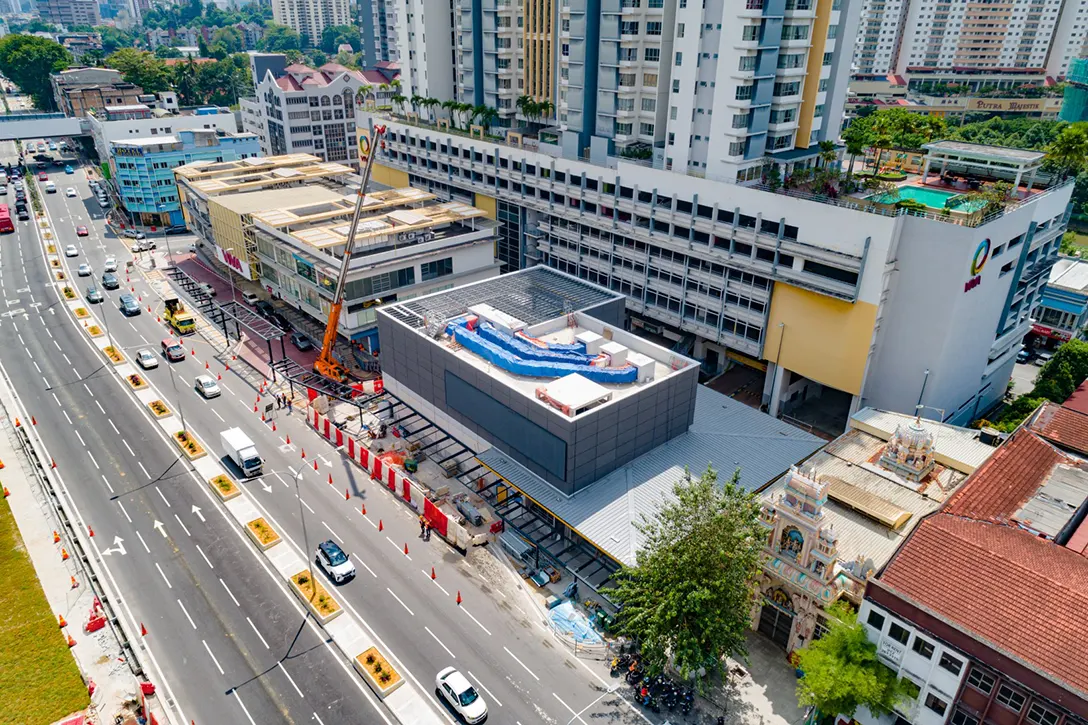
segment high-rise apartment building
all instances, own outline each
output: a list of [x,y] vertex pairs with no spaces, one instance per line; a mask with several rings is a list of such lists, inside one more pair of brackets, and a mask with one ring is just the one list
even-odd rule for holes
[[913,72],[956,69],[960,73],[1000,70],[1037,70],[1055,78],[1066,75],[1070,61],[1083,54],[1088,33],[1088,5],[1070,0],[1000,0],[996,2],[952,2],[948,0],[863,0],[860,27],[854,52],[854,69],[857,74],[890,74],[909,75]]
[[320,41],[321,35],[326,27],[342,25],[354,25],[350,0],[272,0],[273,18],[276,23],[289,26],[299,33],[307,35],[311,42],[316,43]]
[[77,25],[84,25],[95,26],[101,24],[101,14],[97,0],[44,0],[38,3],[38,8],[43,21],[66,27]]
[[415,95],[446,101],[455,98],[456,59],[454,53],[454,22],[452,4],[444,0],[439,2],[423,0],[406,0],[398,12],[395,29],[396,45],[399,51],[401,70],[401,94],[409,98]]
[[391,0],[360,0],[358,25],[361,33],[362,45],[361,51],[362,57],[360,65],[365,68],[372,68],[383,62],[396,62],[400,60],[400,54],[397,42],[397,5]]
[[655,167],[693,172],[724,181],[748,181],[759,177],[767,156],[793,160],[815,157],[820,140],[836,140],[840,127],[860,0],[722,0],[666,2],[659,0],[484,0],[454,0],[458,100],[495,107],[503,127],[550,119],[518,117],[517,98],[524,96],[554,104],[555,137],[565,157],[600,159],[613,152],[653,159]]

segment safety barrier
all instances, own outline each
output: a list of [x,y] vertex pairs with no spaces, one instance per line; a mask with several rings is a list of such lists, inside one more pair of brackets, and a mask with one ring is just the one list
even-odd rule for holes
[[380,454],[376,454],[336,427],[329,418],[312,409],[308,413],[308,423],[324,438],[335,445],[354,463],[369,474],[371,479],[386,487],[400,499],[425,517],[432,530],[461,550],[466,550],[473,542],[469,532],[426,498],[424,489],[406,476],[400,473]]

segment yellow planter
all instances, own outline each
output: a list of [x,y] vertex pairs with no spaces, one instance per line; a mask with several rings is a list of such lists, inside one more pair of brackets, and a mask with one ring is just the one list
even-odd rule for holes
[[172,411],[160,400],[156,400],[149,403],[148,406],[153,415],[157,418],[163,418],[171,415]]
[[92,325],[86,328],[89,334],[93,337],[101,337],[104,333],[101,328],[96,325]]
[[221,474],[207,481],[220,498],[224,502],[240,496],[242,492],[228,476]]
[[195,438],[185,431],[179,431],[172,436],[175,442],[186,456],[191,460],[195,460],[201,458],[207,454],[201,445],[197,442]]
[[133,373],[126,376],[126,381],[133,390],[141,390],[150,387],[146,380],[142,378],[142,376],[137,373]]
[[80,307],[74,310],[74,313],[78,319],[84,319],[90,316],[90,314],[86,308]]
[[281,537],[272,528],[265,519],[262,517],[251,521],[246,524],[246,531],[257,546],[263,550],[267,550],[281,541]]
[[114,346],[109,346],[103,349],[104,353],[113,364],[117,365],[126,361],[124,357]]
[[364,678],[377,695],[383,699],[403,684],[404,680],[400,675],[389,663],[376,647],[371,647],[353,659],[353,666]]
[[292,589],[302,600],[311,612],[322,624],[326,624],[342,613],[342,609],[338,603],[324,588],[320,582],[310,579],[309,571],[304,570],[290,577],[290,584]]

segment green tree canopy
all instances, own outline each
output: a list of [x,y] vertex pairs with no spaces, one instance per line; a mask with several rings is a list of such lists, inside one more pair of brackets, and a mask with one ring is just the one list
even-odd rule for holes
[[38,32],[57,32],[58,28],[54,25],[36,18],[24,23],[14,22],[8,23],[9,31],[14,34],[20,33],[31,34]]
[[98,26],[93,30],[101,35],[103,53],[107,56],[123,48],[134,48],[137,42],[137,35],[117,28],[113,26]]
[[805,706],[814,706],[827,718],[841,714],[852,718],[859,707],[865,707],[878,716],[890,713],[898,702],[917,694],[916,687],[904,680],[898,679],[894,673],[877,659],[876,647],[868,638],[863,625],[857,621],[856,616],[846,605],[839,603],[829,609],[829,630],[819,639],[796,651],[797,665],[805,674],[798,682],[797,693],[799,702]]
[[113,53],[105,59],[107,67],[113,68],[121,72],[124,80],[139,86],[147,93],[155,93],[170,89],[170,74],[164,62],[148,51],[131,48],[124,48]]
[[1044,164],[1047,168],[1059,174],[1063,179],[1077,175],[1084,170],[1088,159],[1088,123],[1076,123],[1063,128],[1054,139],[1044,148],[1047,155]]
[[668,660],[684,678],[697,673],[721,674],[725,655],[746,656],[746,637],[760,564],[760,551],[765,538],[758,521],[759,505],[757,499],[738,485],[739,471],[722,485],[715,471],[709,467],[701,477],[683,479],[673,487],[674,500],[663,503],[655,518],[644,517],[637,526],[644,539],[633,567],[625,567],[617,576],[616,600],[623,605],[617,619],[618,632],[640,641],[644,661],[652,672],[660,672]]
[[261,24],[272,17],[271,8],[257,3],[249,3],[236,10],[226,10],[218,7],[213,3],[204,4],[199,0],[188,0],[178,5],[156,5],[143,14],[142,23],[145,28],[150,28],[215,27],[224,27],[244,22],[253,22]]
[[0,72],[31,96],[35,107],[44,111],[57,110],[50,83],[50,74],[58,72],[68,67],[73,61],[71,54],[60,44],[50,39],[31,35],[16,34],[6,36],[0,40]]
[[177,47],[162,45],[155,49],[154,53],[155,57],[162,59],[175,59],[184,57],[180,50]]
[[222,59],[229,55],[242,52],[245,50],[244,36],[238,28],[231,26],[217,29],[212,35],[210,47],[213,57]]
[[1017,399],[1003,410],[1002,414],[995,424],[1000,431],[1009,432],[1013,430],[1042,403],[1048,400],[1057,403],[1062,403],[1073,393],[1078,385],[1088,378],[1088,342],[1074,339],[1062,345],[1041,369],[1036,378],[1033,390]]
[[266,32],[259,45],[261,50],[265,52],[278,52],[301,51],[300,35],[290,27],[276,24],[269,24],[266,28]]
[[339,45],[346,43],[350,45],[353,51],[357,52],[361,50],[361,35],[359,29],[353,26],[329,26],[323,30],[320,41],[320,49],[330,55],[337,54]]

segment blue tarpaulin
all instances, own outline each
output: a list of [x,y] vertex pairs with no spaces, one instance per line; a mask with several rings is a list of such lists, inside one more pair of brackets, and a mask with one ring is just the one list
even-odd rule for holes
[[570,636],[580,644],[601,644],[603,640],[599,633],[595,631],[587,617],[581,612],[576,609],[570,601],[565,601],[549,611],[553,625],[560,631]]

